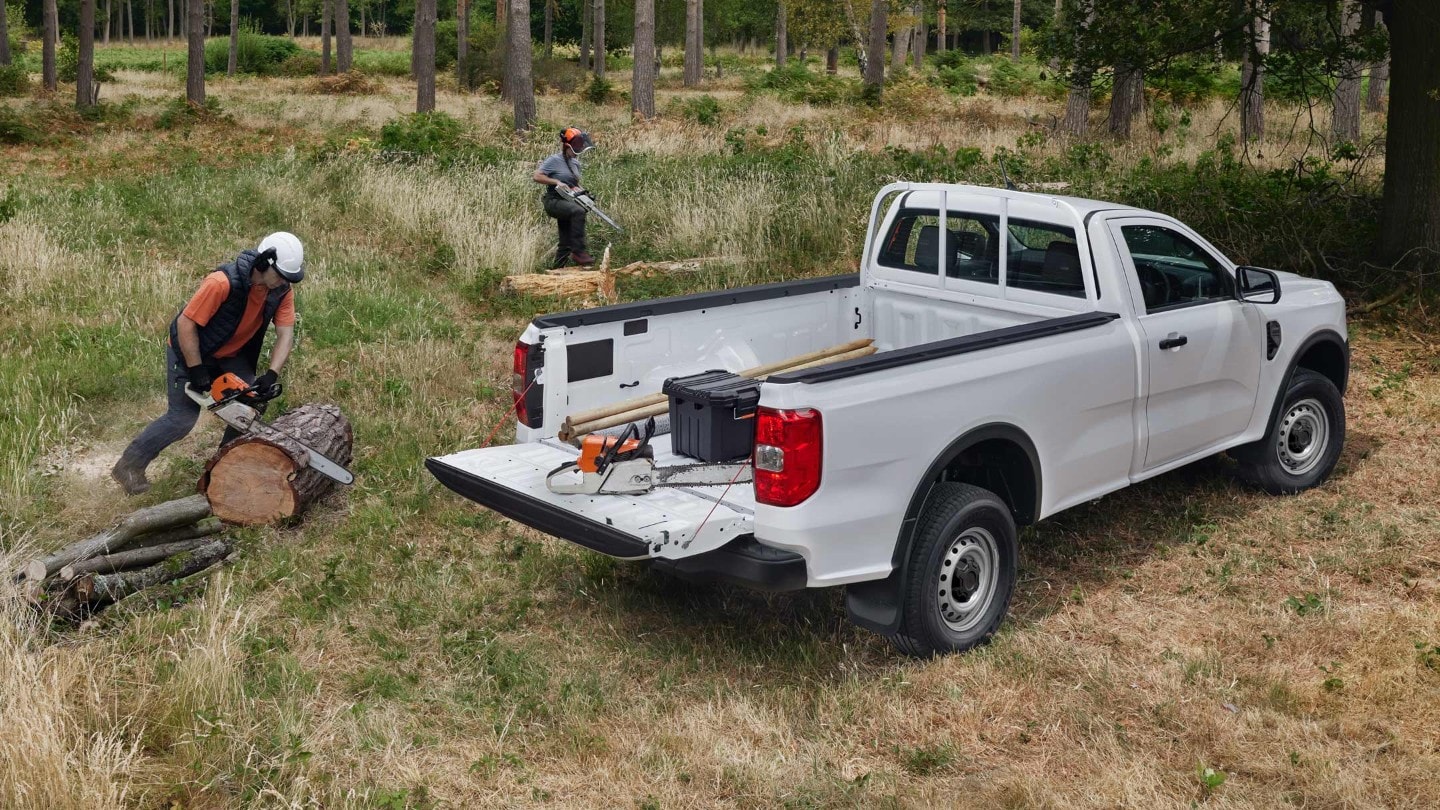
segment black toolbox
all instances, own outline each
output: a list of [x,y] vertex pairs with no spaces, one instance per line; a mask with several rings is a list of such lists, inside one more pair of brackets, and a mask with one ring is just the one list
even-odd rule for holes
[[674,453],[709,462],[729,461],[747,456],[752,452],[755,434],[755,416],[760,396],[761,381],[720,370],[714,370],[688,376],[666,379],[662,391],[669,396],[670,426]]

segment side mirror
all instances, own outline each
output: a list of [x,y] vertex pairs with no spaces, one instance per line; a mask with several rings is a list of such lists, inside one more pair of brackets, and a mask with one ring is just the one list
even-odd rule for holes
[[1239,300],[1262,304],[1272,304],[1280,301],[1281,291],[1278,275],[1272,270],[1247,266],[1241,266],[1236,268],[1237,296]]

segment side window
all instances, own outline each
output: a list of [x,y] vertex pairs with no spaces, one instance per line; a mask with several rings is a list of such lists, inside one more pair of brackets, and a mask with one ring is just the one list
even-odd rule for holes
[[1122,227],[1123,236],[1135,266],[1147,312],[1153,312],[1173,307],[1233,298],[1233,279],[1215,259],[1184,235],[1164,227],[1131,225]]
[[1070,227],[1012,218],[1008,222],[1008,265],[1006,286],[1017,288],[1081,298],[1086,297],[1078,246],[1074,230]]
[[[947,252],[951,254],[945,271],[949,277],[998,284],[999,268],[999,217],[994,215],[974,214],[951,211],[946,216]],[[934,275],[938,275],[940,226],[938,212],[915,209],[901,209],[881,245],[878,261],[882,266]]]

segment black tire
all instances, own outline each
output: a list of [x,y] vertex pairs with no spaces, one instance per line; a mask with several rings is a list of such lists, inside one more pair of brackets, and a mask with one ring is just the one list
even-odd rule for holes
[[1242,479],[1274,495],[1294,494],[1318,485],[1326,480],[1333,470],[1343,448],[1346,424],[1343,397],[1332,381],[1317,372],[1302,368],[1295,371],[1284,393],[1274,421],[1262,440],[1238,448],[1230,453],[1239,463],[1239,474]]
[[[1006,614],[1016,578],[1018,554],[1017,530],[1009,507],[993,492],[968,484],[942,483],[935,485],[917,525],[910,548],[906,578],[902,586],[902,615],[900,627],[889,639],[899,651],[910,656],[925,657],[968,650],[988,640],[996,632]],[[967,611],[956,596],[962,595],[975,604]]]

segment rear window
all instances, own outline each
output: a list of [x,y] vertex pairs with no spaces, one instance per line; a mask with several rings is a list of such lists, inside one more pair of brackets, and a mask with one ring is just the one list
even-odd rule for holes
[[1008,244],[1007,287],[1084,298],[1085,290],[1076,235],[1071,227],[1011,218],[1008,221]]
[[[997,285],[999,274],[999,216],[950,211],[946,215],[947,245],[946,276]],[[886,267],[938,276],[940,263],[940,222],[937,210],[901,209],[881,245],[878,262]]]

